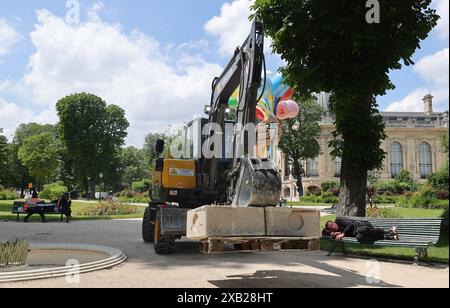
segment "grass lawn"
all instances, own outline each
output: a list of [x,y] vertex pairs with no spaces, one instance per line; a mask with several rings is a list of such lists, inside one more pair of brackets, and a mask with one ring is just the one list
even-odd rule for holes
[[[95,203],[83,202],[77,201],[73,201],[72,205],[73,219],[78,221],[87,220],[102,220],[121,219],[138,218],[142,218],[146,207],[138,207],[138,212],[135,214],[126,215],[108,216],[82,216],[78,215],[79,210],[84,207],[95,205]],[[12,201],[0,201],[0,220],[9,220],[16,221],[16,214],[11,214],[11,210],[14,202]],[[54,221],[52,220],[59,221],[59,215],[48,215],[45,217],[49,220]],[[30,219],[30,221],[39,221],[40,219],[39,215],[33,215]],[[21,215],[21,222],[23,219],[24,215]]]
[[[389,258],[389,259],[412,260],[414,259],[415,251],[413,248],[381,247],[376,247],[364,245],[358,245],[346,244],[346,249],[350,254],[371,256]],[[447,263],[449,262],[449,234],[442,234],[438,245],[429,249],[429,257],[432,262]],[[410,209],[402,208],[396,208],[392,210],[396,212],[403,218],[434,218],[439,217],[443,214],[443,210]],[[330,220],[334,220],[337,216],[327,216],[321,218],[321,225],[323,229],[326,222]],[[330,249],[331,241],[321,241],[321,249],[327,251]],[[340,253],[338,251],[334,253]]]

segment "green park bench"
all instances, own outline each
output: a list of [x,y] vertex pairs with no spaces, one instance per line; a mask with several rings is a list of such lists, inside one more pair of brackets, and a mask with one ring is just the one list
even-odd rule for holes
[[[441,218],[425,218],[403,219],[366,218],[360,218],[348,217],[348,219],[353,219],[367,221],[371,223],[375,228],[379,228],[388,231],[394,226],[397,226],[400,239],[399,241],[390,241],[386,240],[378,241],[368,246],[381,247],[402,247],[415,249],[415,254],[414,263],[417,264],[423,257],[428,263],[429,259],[428,254],[428,249],[434,246],[439,242],[442,220]],[[341,241],[336,241],[332,238],[328,236],[323,236],[321,239],[331,241],[332,243],[328,256],[331,256],[339,245],[344,255],[347,255],[345,248],[345,244],[353,244],[360,245],[356,238],[345,238]]]
[[[50,204],[42,204],[38,205],[44,212],[45,216],[52,215],[60,215],[60,222],[63,222],[63,218],[64,214],[59,211],[56,204],[52,203]],[[19,202],[17,201],[13,203],[12,214],[16,214],[17,215],[16,220],[16,222],[19,222],[20,215],[24,215],[28,214],[24,211],[25,202]]]

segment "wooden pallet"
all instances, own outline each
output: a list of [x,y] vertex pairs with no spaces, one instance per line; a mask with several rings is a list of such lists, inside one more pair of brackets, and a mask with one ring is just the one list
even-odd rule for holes
[[[315,251],[320,250],[320,239],[316,238],[270,237],[212,237],[200,241],[200,252],[203,254],[215,254],[229,252],[258,251],[268,251],[291,250],[306,250]],[[225,249],[227,245],[233,245],[235,249],[230,251]]]

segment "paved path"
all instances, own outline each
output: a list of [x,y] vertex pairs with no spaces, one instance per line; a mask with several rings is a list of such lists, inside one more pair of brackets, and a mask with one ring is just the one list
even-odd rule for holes
[[[198,254],[198,243],[186,241],[178,242],[175,254],[168,256],[159,256],[154,253],[152,245],[143,243],[141,239],[141,220],[118,220],[114,221],[87,221],[68,224],[51,223],[47,224],[34,223],[26,224],[10,222],[0,222],[0,242],[20,237],[30,239],[34,242],[78,243],[111,246],[122,250],[129,258],[125,264],[110,270],[82,275],[80,285],[69,285],[64,278],[14,284],[0,284],[0,288],[5,287],[19,288],[28,287],[161,287],[191,288],[204,287],[258,288],[289,287],[416,287],[449,287],[449,276],[448,267],[435,268],[425,267],[415,267],[408,263],[404,264],[383,262],[374,264],[364,259],[345,258],[338,256],[328,258],[324,252],[304,252],[292,251],[261,253],[248,253],[207,256]],[[366,273],[379,269],[379,283],[371,283],[366,280]]]

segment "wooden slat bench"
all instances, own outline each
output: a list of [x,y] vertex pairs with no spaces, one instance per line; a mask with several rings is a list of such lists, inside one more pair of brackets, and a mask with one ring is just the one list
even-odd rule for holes
[[[63,222],[63,218],[64,214],[59,211],[56,204],[45,204],[47,205],[38,206],[43,210],[45,215],[60,215],[60,222]],[[17,223],[20,219],[20,215],[24,215],[28,214],[24,211],[25,202],[14,202],[14,204],[12,210],[12,214],[16,214],[17,215],[16,220]]]
[[[441,218],[425,218],[403,219],[366,218],[340,217],[356,220],[361,220],[370,222],[375,228],[379,228],[388,231],[394,226],[397,226],[400,239],[399,241],[391,241],[385,240],[376,242],[369,246],[380,247],[402,247],[415,249],[415,256],[414,263],[417,264],[422,257],[428,262],[428,248],[435,246],[439,242],[442,220]],[[359,245],[358,241],[354,238],[344,238],[341,242],[336,241],[330,237],[325,236],[321,239],[332,241],[332,245],[328,255],[330,257],[339,245],[344,255],[346,255],[345,244],[355,244]]]

